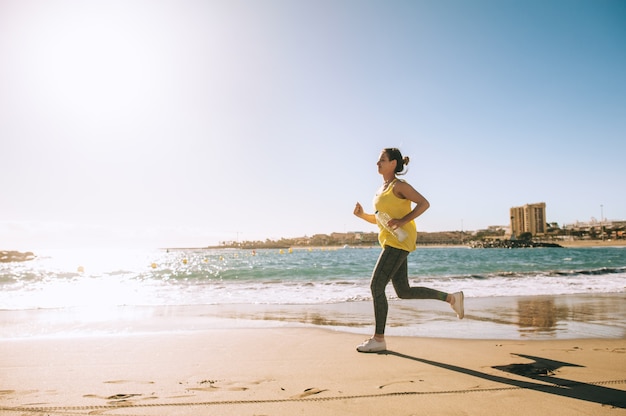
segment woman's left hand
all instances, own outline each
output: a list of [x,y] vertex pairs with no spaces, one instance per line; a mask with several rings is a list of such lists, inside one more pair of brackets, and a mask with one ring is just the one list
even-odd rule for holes
[[391,219],[387,224],[390,228],[395,230],[396,229],[402,227],[403,223],[402,224],[402,220],[398,219]]

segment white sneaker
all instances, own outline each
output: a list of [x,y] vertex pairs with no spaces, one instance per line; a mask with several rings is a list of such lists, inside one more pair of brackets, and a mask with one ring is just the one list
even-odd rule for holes
[[456,313],[459,319],[463,319],[464,315],[464,295],[462,291],[461,292],[457,292],[452,294],[455,300],[454,304],[451,305],[452,308]]
[[361,344],[356,347],[357,351],[362,352],[378,352],[386,350],[386,341],[378,341],[373,338],[370,338]]

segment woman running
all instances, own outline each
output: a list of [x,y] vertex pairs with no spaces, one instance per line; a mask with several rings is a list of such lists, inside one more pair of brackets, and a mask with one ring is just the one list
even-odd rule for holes
[[464,292],[448,293],[425,287],[410,287],[408,279],[407,256],[416,249],[417,232],[414,220],[426,211],[430,206],[429,202],[406,181],[398,179],[396,175],[404,175],[410,158],[403,156],[398,148],[388,148],[383,150],[377,163],[378,171],[383,179],[383,184],[376,194],[374,200],[375,214],[365,213],[360,203],[356,203],[354,214],[368,222],[379,226],[379,240],[382,250],[373,272],[370,286],[373,299],[375,320],[375,332],[373,336],[356,347],[358,352],[377,352],[387,350],[384,335],[388,310],[388,304],[385,292],[386,285],[391,281],[398,297],[402,299],[433,299],[448,302],[461,320],[464,316]]

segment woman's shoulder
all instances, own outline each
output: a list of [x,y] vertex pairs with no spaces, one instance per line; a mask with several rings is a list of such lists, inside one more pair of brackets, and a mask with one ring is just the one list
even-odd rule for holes
[[397,178],[396,179],[394,183],[394,186],[399,186],[401,187],[406,186],[411,186],[405,179]]
[[406,196],[407,192],[415,191],[414,190],[414,189],[406,180],[398,178],[394,183],[393,189],[394,195],[402,199],[406,199]]

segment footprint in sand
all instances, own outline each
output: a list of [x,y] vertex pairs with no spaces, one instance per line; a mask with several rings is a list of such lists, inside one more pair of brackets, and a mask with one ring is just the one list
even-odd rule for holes
[[307,397],[327,391],[327,389],[309,388],[302,391],[304,392],[298,395],[292,396],[292,398],[303,398]]
[[144,398],[142,394],[132,393],[121,393],[109,396],[101,396],[93,394],[87,394],[82,396],[85,398],[93,398],[97,399],[106,400],[108,405],[120,405],[130,403],[137,401],[152,400],[159,398],[155,396],[145,396]]
[[128,383],[147,384],[154,384],[154,382],[152,381],[142,381],[124,380],[112,380],[108,381],[104,381],[103,383],[108,384],[123,384]]
[[[378,386],[380,387],[377,388],[382,389],[395,384],[413,383],[416,381],[412,380],[400,380],[398,381],[392,382]],[[418,380],[421,381],[425,381],[423,380]]]
[[116,394],[111,396],[105,397],[107,396],[101,396],[93,394],[87,394],[82,396],[82,397],[87,398],[95,398],[105,400],[115,400],[119,401],[122,400],[126,400],[132,397],[137,397],[142,395],[140,394]]
[[249,390],[251,386],[258,385],[268,382],[273,380],[263,379],[258,380],[238,381],[214,380],[203,380],[197,383],[202,387],[190,387],[186,390],[193,391],[197,391],[210,392],[219,390],[219,389],[231,391],[245,391]]
[[132,397],[142,396],[140,395],[142,394],[117,394],[105,398],[108,400],[126,400]]
[[625,348],[620,347],[611,349],[605,348],[597,348],[593,349],[593,351],[600,352],[620,353],[626,353],[626,348]]

